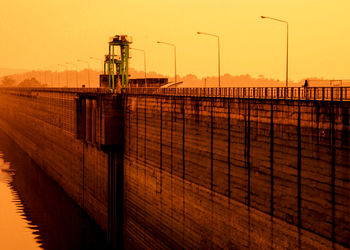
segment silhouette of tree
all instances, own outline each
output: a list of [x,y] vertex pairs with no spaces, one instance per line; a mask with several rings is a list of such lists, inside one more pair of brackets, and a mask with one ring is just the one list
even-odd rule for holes
[[43,85],[41,85],[41,84],[36,78],[32,78],[30,79],[26,79],[19,83],[18,86],[19,87],[43,87]]
[[2,84],[0,86],[5,87],[11,87],[15,85],[16,84],[16,80],[13,79],[13,78],[6,76],[2,79],[1,83],[2,81]]

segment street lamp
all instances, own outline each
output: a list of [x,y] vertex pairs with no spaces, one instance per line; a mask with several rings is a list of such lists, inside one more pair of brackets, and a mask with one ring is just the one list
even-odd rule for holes
[[137,51],[139,51],[143,52],[144,56],[144,71],[145,85],[145,87],[147,82],[146,75],[146,54],[145,50],[140,49],[136,48],[129,48]]
[[262,16],[260,17],[263,19],[269,19],[280,22],[285,23],[287,26],[286,43],[286,87],[288,87],[288,49],[289,51],[288,47],[289,33],[289,25],[287,21],[282,20],[270,17]]
[[67,65],[72,65],[76,66],[76,88],[78,88],[78,64],[74,63],[66,62]]
[[87,63],[88,67],[88,85],[90,89],[90,63],[88,61],[84,61],[79,59],[76,61],[80,62]]
[[211,36],[216,37],[218,41],[218,80],[219,88],[221,87],[220,78],[220,40],[218,35],[202,32],[197,32],[197,34],[199,34]]
[[175,74],[175,87],[176,85],[177,80],[176,71],[176,46],[173,44],[165,42],[157,41],[158,44],[165,44],[173,47],[174,49],[174,58]]

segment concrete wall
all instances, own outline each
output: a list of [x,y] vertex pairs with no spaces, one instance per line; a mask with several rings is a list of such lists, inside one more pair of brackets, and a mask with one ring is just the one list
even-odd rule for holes
[[[77,102],[79,92],[64,89],[48,91],[39,91],[25,89],[19,90],[8,90],[0,90],[0,128],[6,132],[33,160],[37,162],[50,177],[57,182],[70,197],[79,205],[85,209],[102,228],[107,229],[108,171],[108,154],[102,151],[97,144],[91,142],[91,134],[88,140],[77,140],[78,123]],[[96,112],[96,100],[88,100],[88,108],[92,112]],[[86,126],[91,126],[91,116],[89,121]],[[95,106],[91,108],[93,101]]]
[[349,102],[234,99],[230,98],[183,97],[148,95],[132,95],[114,96],[94,90],[57,90],[0,89],[0,128],[8,134],[81,206],[90,214],[101,227],[109,232],[110,239],[120,247],[122,237],[126,248],[140,247],[155,248],[260,248],[339,248],[350,246],[350,193]]
[[257,100],[159,96],[145,95],[126,98],[124,179],[125,216],[124,227],[126,244],[136,244],[145,247],[183,247],[194,248],[203,247],[238,248],[269,248],[273,247],[300,248],[319,248],[332,247],[334,242],[350,247],[350,194],[349,103],[275,100]]

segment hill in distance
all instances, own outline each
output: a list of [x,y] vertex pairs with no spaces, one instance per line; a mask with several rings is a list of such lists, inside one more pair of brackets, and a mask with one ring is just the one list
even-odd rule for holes
[[19,74],[27,71],[29,70],[21,69],[16,69],[4,68],[0,68],[0,77],[6,76],[8,75]]

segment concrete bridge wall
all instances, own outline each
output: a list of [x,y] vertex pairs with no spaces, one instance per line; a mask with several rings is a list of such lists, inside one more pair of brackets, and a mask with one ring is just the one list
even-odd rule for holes
[[320,248],[332,246],[332,241],[349,247],[350,231],[349,210],[350,198],[349,103],[342,102],[242,99],[152,95],[131,95],[126,98],[125,139],[125,222],[124,227],[128,241],[155,247],[169,246],[238,248],[267,248],[279,246],[290,248]]
[[[108,174],[108,155],[99,148],[97,144],[78,139],[79,132],[78,123],[77,101],[79,97],[78,92],[66,90],[36,91],[28,90],[0,90],[0,128],[6,132],[33,160],[37,162],[50,177],[57,182],[74,201],[88,212],[102,228],[107,229]],[[92,101],[90,99],[87,105],[91,112]],[[94,100],[95,104],[94,112],[96,112],[96,100]]]
[[37,90],[1,89],[0,94],[0,128],[10,135],[55,181],[107,231],[115,244],[121,244],[122,237],[126,247],[180,247],[267,248],[280,246],[291,248],[316,248],[350,246],[350,225],[349,216],[350,192],[349,103],[336,101],[278,100],[154,95],[150,94],[114,96],[97,89],[88,90],[76,89]]

